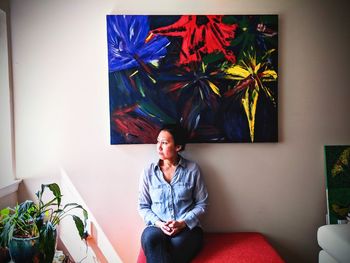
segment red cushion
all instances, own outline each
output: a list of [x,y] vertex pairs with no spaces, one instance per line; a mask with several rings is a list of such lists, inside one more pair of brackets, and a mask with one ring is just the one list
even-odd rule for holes
[[137,263],[147,263],[146,260],[146,256],[145,258],[144,252],[142,248],[141,246],[137,260]]
[[204,239],[204,247],[196,258],[191,263],[198,263],[202,262],[211,263],[231,262],[242,263],[262,263],[260,262],[269,263],[279,263],[284,262],[278,254],[268,242],[262,234],[258,233],[206,233]]
[[[204,240],[204,245],[202,250],[192,262],[193,263],[225,263],[229,262],[244,263],[280,263],[284,262],[282,259],[274,249],[268,242],[262,234],[258,233],[249,233],[244,232],[240,233],[205,233]],[[146,263],[146,259],[142,249],[141,248],[139,253],[137,263]]]

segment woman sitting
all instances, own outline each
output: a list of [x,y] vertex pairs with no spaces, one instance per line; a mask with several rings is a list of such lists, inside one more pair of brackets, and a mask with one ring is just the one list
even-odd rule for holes
[[208,197],[207,189],[201,176],[199,168],[197,164],[182,157],[179,153],[185,149],[186,141],[185,131],[178,125],[165,125],[160,131],[157,138],[157,151],[159,155],[159,161],[151,164],[143,170],[140,180],[138,208],[139,212],[146,224],[146,228],[142,231],[141,244],[145,254],[148,263],[164,263],[171,262],[182,263],[189,262],[195,257],[202,247],[203,237],[203,231],[200,224],[200,216],[204,214],[206,210]]

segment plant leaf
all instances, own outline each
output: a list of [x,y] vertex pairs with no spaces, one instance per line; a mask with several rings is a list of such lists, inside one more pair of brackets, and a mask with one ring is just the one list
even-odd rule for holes
[[24,214],[26,213],[31,214],[33,214],[31,213],[35,211],[35,203],[31,200],[27,200],[23,202],[18,206],[18,213],[20,214]]
[[77,229],[79,233],[79,237],[80,235],[81,239],[84,239],[85,235],[85,229],[84,225],[82,221],[78,216],[74,215],[72,215],[74,221]]
[[10,210],[7,206],[7,208],[5,208],[0,211],[0,215],[3,217],[7,216],[8,214],[9,216]]
[[61,193],[60,188],[57,183],[53,183],[46,186],[49,188],[56,198],[58,203],[57,205],[59,208],[61,201],[61,197],[62,197]]
[[54,257],[56,241],[56,229],[50,221],[49,221],[45,224],[44,224],[40,232],[40,249],[43,257],[42,261],[46,263],[52,262],[53,257]]

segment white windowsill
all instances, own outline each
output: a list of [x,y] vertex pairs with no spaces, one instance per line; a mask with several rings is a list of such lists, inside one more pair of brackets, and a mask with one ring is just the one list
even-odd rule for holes
[[11,183],[5,186],[0,188],[0,198],[1,198],[12,193],[15,193],[18,189],[18,187],[20,183],[23,180],[16,180]]

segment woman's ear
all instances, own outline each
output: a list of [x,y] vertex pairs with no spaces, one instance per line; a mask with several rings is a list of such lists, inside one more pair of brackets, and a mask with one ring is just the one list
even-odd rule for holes
[[176,148],[175,148],[177,152],[180,152],[182,149],[182,145],[176,145]]

